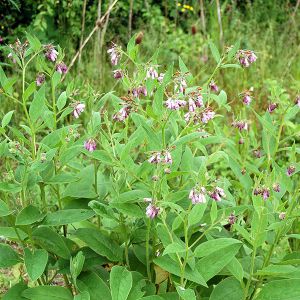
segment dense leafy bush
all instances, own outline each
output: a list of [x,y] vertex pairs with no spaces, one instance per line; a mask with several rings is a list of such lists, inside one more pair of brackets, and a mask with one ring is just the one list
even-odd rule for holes
[[[256,65],[257,54],[249,50],[239,50],[238,43],[221,53],[213,43],[208,43],[216,65],[211,67],[211,76],[204,82],[193,76],[181,58],[177,68],[171,63],[165,71],[160,65],[159,51],[145,61],[139,54],[141,45],[137,36],[131,37],[126,51],[114,44],[107,50],[114,68],[112,79],[123,88],[124,94],[118,96],[113,90],[101,96],[89,87],[78,89],[73,80],[66,84],[61,78],[67,71],[62,50],[52,45],[42,45],[36,37],[27,34],[28,43],[18,41],[5,50],[14,65],[14,73],[8,78],[0,68],[1,101],[13,101],[16,109],[7,113],[2,117],[0,149],[3,179],[0,185],[1,198],[0,207],[1,224],[0,267],[5,268],[18,264],[21,270],[20,281],[9,290],[3,299],[104,299],[122,300],[149,299],[221,299],[228,294],[233,299],[298,299],[300,295],[299,282],[299,161],[299,126],[294,121],[299,111],[300,98],[293,99],[275,82],[270,82],[270,96],[264,110],[256,111],[253,107],[253,90],[245,86],[233,108],[225,90],[220,90],[214,80],[218,72],[226,72],[230,68],[236,68],[240,75]],[[35,72],[36,79],[29,76]]]

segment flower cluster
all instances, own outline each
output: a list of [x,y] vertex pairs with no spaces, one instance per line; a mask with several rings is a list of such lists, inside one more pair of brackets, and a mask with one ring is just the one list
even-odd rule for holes
[[165,103],[165,104],[168,109],[175,110],[179,110],[181,108],[186,106],[187,102],[184,100],[175,99],[169,98]]
[[157,70],[153,67],[151,67],[147,70],[146,77],[147,79],[150,78],[154,80],[155,79],[159,77]]
[[245,105],[249,106],[252,101],[252,99],[251,94],[253,90],[252,88],[250,89],[245,91],[241,94],[242,96],[242,100]]
[[203,203],[207,202],[206,201],[205,195],[206,193],[206,189],[203,187],[195,187],[190,191],[189,196],[189,198],[192,202],[192,204]]
[[78,102],[77,102],[74,107],[73,114],[76,119],[79,118],[80,114],[85,110],[85,104]]
[[53,62],[55,62],[57,58],[58,54],[58,52],[54,47],[54,46],[50,44],[43,47],[45,47],[45,57],[49,60]]
[[253,192],[253,193],[255,196],[260,195],[262,196],[264,200],[267,200],[270,196],[270,189],[267,187],[257,187],[259,188],[255,188]]
[[219,90],[219,88],[216,83],[212,80],[209,85],[211,91],[216,92],[220,91]]
[[44,83],[45,79],[45,75],[41,73],[42,74],[38,74],[36,78],[36,85],[39,86],[40,86]]
[[271,113],[276,109],[278,108],[278,104],[276,103],[270,103],[268,106],[267,110],[270,114]]
[[60,63],[56,65],[56,71],[61,74],[66,74],[68,69],[65,63],[64,62],[60,62]]
[[173,162],[172,157],[170,152],[166,150],[167,151],[159,152],[158,151],[153,153],[152,153],[151,157],[148,160],[149,163],[154,164],[164,163],[167,164],[172,164]]
[[253,51],[249,50],[240,50],[237,52],[237,56],[236,56],[240,64],[245,67],[248,67],[257,60],[257,56],[256,55]]
[[288,167],[286,172],[287,176],[289,176],[293,175],[293,172],[294,174],[296,170],[295,166],[292,165]]
[[85,140],[84,147],[84,148],[90,152],[92,152],[96,150],[96,145],[97,147],[96,141],[93,139],[92,138],[88,139],[86,142]]
[[110,56],[111,61],[112,65],[116,66],[118,63],[121,57],[121,53],[120,49],[117,45],[113,44],[112,46],[107,52]]
[[119,121],[122,122],[128,117],[130,113],[132,108],[131,107],[130,105],[124,104],[122,108],[116,113],[113,116],[113,120]]
[[209,193],[210,197],[214,200],[218,202],[219,202],[223,199],[221,198],[226,198],[226,195],[223,189],[219,187],[216,187],[213,191]]
[[247,131],[248,129],[248,123],[246,121],[240,120],[241,121],[236,121],[232,122],[232,126],[240,130],[240,131],[244,130]]
[[153,219],[157,216],[160,211],[160,208],[155,205],[153,199],[151,198],[144,198],[144,202],[149,203],[149,204],[146,209],[146,216],[151,219]]
[[133,88],[131,92],[133,96],[133,97],[138,98],[142,95],[143,96],[147,96],[147,90],[145,86],[140,86],[136,88]]

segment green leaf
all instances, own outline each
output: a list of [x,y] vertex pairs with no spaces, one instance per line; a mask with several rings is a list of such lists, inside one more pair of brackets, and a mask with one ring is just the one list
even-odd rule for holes
[[235,256],[238,252],[242,244],[243,243],[236,243],[226,247],[213,252],[199,260],[196,265],[196,268],[206,281],[207,281],[219,273]]
[[67,209],[63,210],[59,210],[55,212],[47,214],[43,222],[44,225],[56,226],[60,225],[64,225],[82,221],[90,218],[94,216],[95,212],[89,209]]
[[33,231],[32,236],[34,242],[44,249],[51,253],[53,253],[65,259],[69,259],[71,255],[69,250],[62,237],[54,231],[47,227],[39,227]]
[[235,300],[239,300],[243,299],[243,290],[239,281],[232,277],[230,277],[223,280],[219,283],[216,285],[211,294],[209,300],[222,300],[226,299]]
[[36,83],[34,82],[32,82],[26,89],[23,95],[23,99],[25,103],[31,95],[36,91]]
[[45,102],[45,91],[46,85],[44,85],[35,93],[34,98],[29,108],[29,115],[32,122],[36,122],[39,117],[42,116],[42,115],[46,109]]
[[291,300],[299,300],[300,298],[300,279],[286,279],[284,280],[278,280],[272,281],[264,285],[258,295],[255,299],[258,300],[284,300],[282,299]]
[[4,128],[10,123],[12,116],[14,112],[14,110],[11,111],[7,112],[9,113],[6,113],[2,120],[1,124],[2,128]]
[[181,253],[185,252],[186,249],[185,248],[183,245],[175,242],[174,242],[170,244],[165,248],[165,249],[163,253],[163,255],[165,255],[171,253]]
[[111,300],[111,296],[110,291],[108,287],[104,282],[96,273],[92,272],[87,272],[89,273],[85,273],[81,274],[77,281],[77,282],[78,287],[81,292],[87,291],[90,295],[90,300]]
[[116,242],[102,234],[99,230],[92,228],[79,228],[75,233],[75,234],[78,238],[84,242],[93,250],[97,253],[106,257],[112,261],[119,261],[123,259],[122,251],[120,247]]
[[12,211],[10,211],[6,203],[2,200],[0,200],[0,217],[8,216],[8,215],[12,214]]
[[39,286],[31,288],[30,288],[26,290],[21,295],[31,300],[73,300],[73,296],[70,291],[66,288],[59,286]]
[[24,260],[27,272],[32,281],[34,281],[38,279],[43,273],[47,264],[48,260],[48,252],[43,249],[35,249],[32,253],[28,248],[24,248]]
[[204,213],[207,206],[207,203],[200,203],[195,205],[194,205],[191,211],[188,216],[188,222],[189,226],[195,225],[196,224],[200,222],[202,218]]
[[21,210],[21,211],[17,216],[16,221],[16,225],[29,225],[42,220],[43,219],[45,215],[40,212],[38,208],[32,205],[30,205]]
[[71,258],[70,263],[70,272],[72,277],[75,283],[77,277],[78,277],[81,272],[82,271],[85,259],[85,256],[84,256],[82,251],[79,251],[74,258]]
[[0,185],[0,191],[12,193],[16,193],[21,191],[22,189],[22,187],[20,185],[16,184],[12,184],[4,182],[1,182]]
[[164,86],[162,85],[160,85],[155,93],[153,103],[153,110],[156,115],[161,115],[163,111],[163,104],[164,90]]
[[231,245],[236,244],[240,244],[241,247],[241,241],[237,240],[238,239],[226,238],[217,238],[219,239],[215,239],[207,241],[201,244],[195,249],[194,253],[196,257],[204,257],[209,255],[213,253],[214,252],[219,251]]
[[[156,264],[163,269],[170,273],[180,277],[181,275],[181,271],[178,262],[173,261],[170,257],[166,256],[161,256],[159,257],[154,259],[154,263]],[[205,280],[201,274],[197,271],[197,269],[192,270],[189,266],[186,266],[185,273],[185,278],[189,280],[197,283],[203,286],[207,286]]]
[[209,43],[209,45],[210,49],[214,58],[217,63],[219,63],[220,59],[221,59],[219,51],[215,45],[211,40]]
[[20,262],[20,260],[19,256],[9,245],[5,244],[0,244],[0,268],[3,268],[10,267]]
[[234,257],[231,261],[226,267],[227,269],[235,278],[241,282],[243,280],[244,274],[243,268],[240,262]]
[[27,285],[25,283],[21,282],[19,282],[9,289],[5,295],[3,296],[2,300],[26,300],[26,298],[25,298],[21,295],[24,290],[28,289]]
[[[0,236],[2,236],[8,239],[13,240],[18,240],[18,242],[20,237],[23,241],[28,236],[25,232],[18,228],[10,227],[0,227]],[[18,234],[16,232],[17,230]]]
[[236,64],[225,64],[221,65],[221,68],[231,68],[242,69],[242,67],[240,65]]
[[180,287],[182,286],[177,286],[176,289],[178,293],[181,298],[181,299],[186,300],[196,300],[195,292],[191,289],[187,289]]
[[[74,296],[74,300],[91,300],[90,295],[88,291],[83,291],[85,292],[81,292],[80,294]],[[99,300],[101,299],[99,298],[98,298]]]
[[212,223],[214,223],[217,218],[217,205],[216,201],[212,201],[210,214],[211,222]]
[[66,105],[67,100],[67,96],[66,91],[65,91],[61,93],[58,99],[56,104],[59,111]]
[[130,292],[132,285],[132,275],[125,267],[119,266],[114,266],[111,271],[110,276],[110,286],[111,290],[112,300],[126,300]]
[[38,38],[28,33],[27,32],[26,37],[29,42],[31,48],[36,52],[40,50],[42,46],[41,42],[38,39]]
[[56,71],[56,73],[55,71],[51,79],[54,89],[55,88],[57,88],[55,87],[59,84],[61,77],[61,73],[60,73]]

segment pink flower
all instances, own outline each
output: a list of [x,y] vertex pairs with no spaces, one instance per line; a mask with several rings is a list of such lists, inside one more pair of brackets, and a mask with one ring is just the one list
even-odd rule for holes
[[150,78],[154,80],[156,78],[158,78],[158,74],[155,68],[154,67],[150,67],[147,72],[146,74],[146,78]]
[[166,151],[164,161],[166,164],[172,164],[173,161],[172,160],[171,153],[168,151]]
[[123,73],[121,69],[117,69],[119,70],[114,70],[113,73],[113,75],[115,79],[121,79],[123,77]]
[[45,57],[49,60],[53,62],[55,62],[57,58],[58,54],[58,50],[57,52],[54,47],[50,45],[47,46],[48,49],[45,54]]
[[118,49],[117,45],[113,45],[107,52],[110,56],[112,65],[117,65],[121,56],[120,50]]
[[60,73],[61,74],[66,74],[68,69],[65,63],[63,62],[59,63],[56,67],[56,71]]
[[270,103],[267,110],[268,110],[269,113],[272,113],[278,106],[278,104],[276,103]]
[[159,208],[152,204],[149,204],[146,209],[146,216],[150,218],[150,219],[154,219],[158,214],[160,210]]
[[279,218],[280,220],[284,220],[286,216],[286,213],[284,212],[280,212],[279,214]]
[[199,188],[201,189],[194,188],[190,191],[189,196],[189,198],[192,202],[192,204],[202,203],[206,203],[206,200],[205,195],[206,191],[204,187]]
[[88,139],[90,140],[85,141],[84,146],[84,148],[90,152],[92,152],[96,150],[96,145],[97,147],[95,140],[91,139]]
[[286,171],[287,176],[291,176],[296,170],[296,168],[292,165],[287,168],[287,173]]
[[190,98],[189,97],[188,104],[189,110],[190,112],[194,112],[196,108],[196,105],[194,101]]
[[253,51],[249,50],[239,50],[237,53],[237,58],[240,64],[245,67],[248,67],[257,60],[257,57]]
[[211,91],[216,92],[218,92],[219,89],[217,85],[214,81],[211,81],[209,85],[209,86],[211,90]]
[[73,114],[76,119],[79,118],[80,114],[85,110],[85,104],[81,103],[78,103],[74,108]]
[[36,85],[39,86],[40,86],[44,83],[45,79],[45,75],[43,74],[38,74],[38,76],[36,78]]
[[270,192],[269,188],[264,188],[262,191],[262,195],[264,200],[267,200],[270,196]]
[[125,120],[129,115],[130,111],[130,107],[125,105],[126,106],[124,106],[113,116],[113,120],[121,121],[121,122]]
[[155,152],[148,160],[149,163],[153,164],[157,164],[161,162],[162,162],[161,153],[159,152]]
[[236,221],[237,218],[236,217],[234,214],[235,213],[231,213],[228,218],[228,220],[229,224],[233,225]]
[[257,57],[253,51],[251,51],[251,52],[248,56],[249,62],[252,63],[256,61],[257,59]]
[[203,99],[202,95],[200,94],[199,94],[196,99],[195,101],[195,105],[198,107],[203,107],[204,106]]
[[153,199],[151,198],[144,198],[144,200],[143,198],[144,202],[148,203],[152,203],[153,201]]
[[216,187],[214,191],[210,193],[210,197],[216,201],[219,202],[222,200],[222,196],[224,199],[226,196],[223,189],[219,187]]
[[164,73],[160,73],[158,78],[157,78],[160,83],[162,83],[163,80],[165,75]]
[[251,95],[245,94],[243,98],[243,103],[246,105],[250,105],[250,104],[252,100],[250,96]]
[[298,105],[299,109],[300,107],[300,95],[298,95],[295,100],[295,104]]
[[8,58],[14,63],[16,63],[16,60],[11,52],[10,52],[7,57]]
[[278,183],[274,183],[273,186],[273,190],[276,192],[280,192],[280,185]]
[[245,67],[249,67],[250,65],[250,63],[247,57],[241,57],[239,60],[240,64]]
[[206,109],[202,114],[201,121],[204,123],[208,123],[208,121],[214,118],[215,114],[215,112],[209,109]]
[[245,121],[236,121],[232,123],[232,126],[239,129],[240,131],[244,130],[248,130],[248,123]]
[[182,100],[176,100],[169,98],[165,103],[167,108],[173,110],[179,110],[179,108],[184,107],[186,105],[186,101]]

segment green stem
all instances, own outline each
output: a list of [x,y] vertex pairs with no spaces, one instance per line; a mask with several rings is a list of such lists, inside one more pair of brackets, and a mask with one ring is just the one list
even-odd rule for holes
[[51,87],[52,103],[53,116],[54,120],[54,129],[58,128],[57,127],[57,118],[56,103],[55,92],[55,88],[52,78],[51,81]]
[[149,250],[150,234],[151,224],[151,220],[149,219],[147,220],[147,224],[146,241],[146,263],[147,273],[149,281],[151,281],[151,277],[150,264],[150,259],[149,254],[150,254]]

